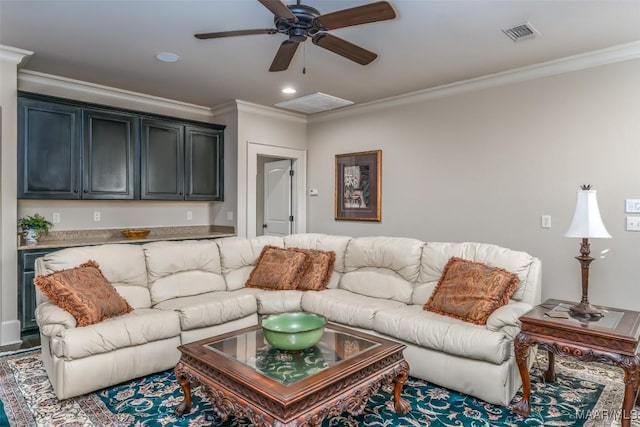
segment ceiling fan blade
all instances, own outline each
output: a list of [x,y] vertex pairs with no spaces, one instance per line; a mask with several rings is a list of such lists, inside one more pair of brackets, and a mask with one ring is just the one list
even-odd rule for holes
[[275,29],[251,29],[247,30],[242,30],[228,31],[207,33],[203,33],[195,34],[195,37],[199,39],[207,39],[228,37],[239,36],[251,35],[262,34],[275,34],[279,32]]
[[286,39],[280,46],[269,69],[270,72],[274,72],[283,71],[287,69],[295,54],[298,47],[299,43],[293,42]]
[[322,15],[316,18],[317,21],[324,29],[329,30],[363,24],[393,19],[396,17],[395,12],[390,4],[385,1],[378,2],[343,10]]
[[297,18],[281,0],[258,0],[259,2],[272,12],[276,16],[285,18],[297,22]]
[[316,45],[342,56],[359,64],[366,65],[372,62],[378,56],[376,54],[342,39],[327,33],[318,33],[313,37],[312,42]]

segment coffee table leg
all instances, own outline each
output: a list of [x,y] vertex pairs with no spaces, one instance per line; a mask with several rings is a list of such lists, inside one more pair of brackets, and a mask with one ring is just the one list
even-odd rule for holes
[[184,397],[182,401],[175,409],[175,413],[181,416],[186,413],[188,414],[191,410],[192,405],[190,385],[189,381],[183,371],[183,365],[179,362],[175,368],[175,375],[184,393]]
[[556,378],[555,371],[555,355],[552,351],[548,351],[548,367],[544,377],[546,382],[555,382]]
[[531,391],[530,380],[527,365],[528,350],[531,344],[530,339],[520,331],[514,342],[514,347],[516,359],[522,382],[523,391],[521,400],[512,407],[512,410],[516,413],[523,416],[529,416],[530,412],[530,395]]
[[401,397],[401,393],[405,382],[408,378],[409,366],[407,362],[403,360],[402,365],[402,370],[400,374],[395,378],[394,399],[394,408],[395,412],[399,413],[406,414],[410,411],[410,406],[409,402]]

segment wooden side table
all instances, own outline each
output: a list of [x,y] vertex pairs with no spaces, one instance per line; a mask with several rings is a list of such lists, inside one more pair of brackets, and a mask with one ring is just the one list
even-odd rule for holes
[[527,364],[528,350],[530,346],[535,345],[549,352],[549,362],[545,377],[545,381],[555,381],[554,363],[555,355],[572,356],[581,361],[596,361],[607,362],[622,368],[624,372],[625,391],[622,410],[622,427],[630,427],[633,405],[637,398],[640,381],[640,359],[638,352],[640,333],[640,312],[604,307],[598,307],[606,311],[604,316],[596,321],[581,320],[574,318],[562,319],[549,317],[546,313],[550,311],[567,311],[575,303],[564,301],[549,299],[520,318],[523,326],[514,343],[516,358],[523,385],[523,398],[513,406],[512,411],[527,417],[530,413],[530,398],[531,388]]

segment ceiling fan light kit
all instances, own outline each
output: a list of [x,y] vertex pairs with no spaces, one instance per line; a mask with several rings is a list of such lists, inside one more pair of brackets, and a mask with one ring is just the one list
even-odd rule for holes
[[300,0],[294,5],[286,5],[280,0],[257,0],[274,14],[274,22],[275,28],[239,30],[196,34],[197,39],[206,39],[263,34],[285,34],[288,38],[280,46],[269,69],[272,72],[283,71],[288,68],[300,44],[311,38],[313,44],[362,65],[366,65],[372,62],[377,56],[376,54],[331,34],[326,31],[341,28],[393,19],[397,16],[391,5],[385,1],[381,1],[325,14],[321,14],[318,10],[310,6],[300,4]]

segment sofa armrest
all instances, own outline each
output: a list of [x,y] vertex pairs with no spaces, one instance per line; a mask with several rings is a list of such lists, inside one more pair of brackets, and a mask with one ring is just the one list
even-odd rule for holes
[[70,313],[50,302],[44,302],[37,307],[35,313],[36,321],[39,327],[41,334],[50,337],[60,335],[64,330],[77,327],[77,321]]
[[513,302],[499,308],[492,313],[487,320],[486,327],[492,331],[499,331],[503,333],[511,339],[514,339],[519,332],[521,327],[521,323],[518,318],[531,310],[533,306],[527,303],[521,302]]

